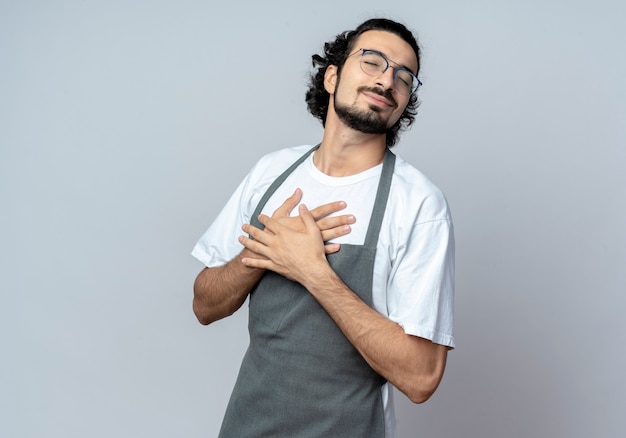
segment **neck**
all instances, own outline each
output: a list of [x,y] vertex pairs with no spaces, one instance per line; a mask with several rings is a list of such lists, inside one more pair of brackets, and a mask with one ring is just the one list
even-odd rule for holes
[[349,128],[339,121],[327,119],[322,142],[319,148],[313,157],[314,164],[320,171],[330,176],[349,176],[362,172],[379,164],[383,161],[386,149],[386,134],[366,134]]

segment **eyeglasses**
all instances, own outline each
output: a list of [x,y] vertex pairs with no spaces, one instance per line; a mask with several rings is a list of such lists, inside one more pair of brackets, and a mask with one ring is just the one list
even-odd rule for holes
[[[367,49],[360,49],[349,55],[349,57],[361,52],[360,66],[363,72],[373,77],[376,77],[386,72],[390,65],[388,58],[379,51]],[[410,95],[416,91],[423,83],[406,67],[399,67],[393,67],[394,89],[404,95]]]

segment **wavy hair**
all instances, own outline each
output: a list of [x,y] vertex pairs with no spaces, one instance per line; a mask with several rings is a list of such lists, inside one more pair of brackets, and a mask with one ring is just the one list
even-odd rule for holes
[[[329,65],[335,65],[338,69],[338,76],[340,76],[343,66],[349,54],[353,51],[355,41],[362,33],[372,30],[378,30],[390,32],[398,36],[408,43],[414,51],[417,59],[417,68],[416,75],[419,75],[421,51],[417,41],[412,32],[403,25],[392,20],[381,18],[376,18],[365,21],[354,30],[344,32],[336,36],[335,40],[324,44],[323,54],[313,54],[312,59],[313,71],[310,76],[309,87],[305,95],[308,111],[325,125],[329,104],[329,95],[324,86],[324,76]],[[407,129],[414,121],[419,103],[417,97],[414,92],[410,97],[407,106],[398,121],[386,131],[386,143],[389,148],[396,144],[400,132]]]

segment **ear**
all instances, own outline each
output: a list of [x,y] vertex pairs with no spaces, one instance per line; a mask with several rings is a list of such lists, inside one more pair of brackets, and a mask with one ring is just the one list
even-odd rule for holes
[[336,92],[335,91],[337,80],[337,72],[338,68],[334,65],[329,65],[325,71],[324,80],[324,86],[327,92],[332,95]]

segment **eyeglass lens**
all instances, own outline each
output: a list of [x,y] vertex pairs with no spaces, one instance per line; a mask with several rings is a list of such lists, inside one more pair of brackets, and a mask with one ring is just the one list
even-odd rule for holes
[[[389,67],[388,61],[380,54],[374,51],[368,51],[364,50],[361,59],[361,67],[363,71],[369,75],[374,76],[380,75],[382,73]],[[402,68],[394,69],[394,84],[398,92],[407,95],[411,94],[418,87],[417,79],[408,71]]]

